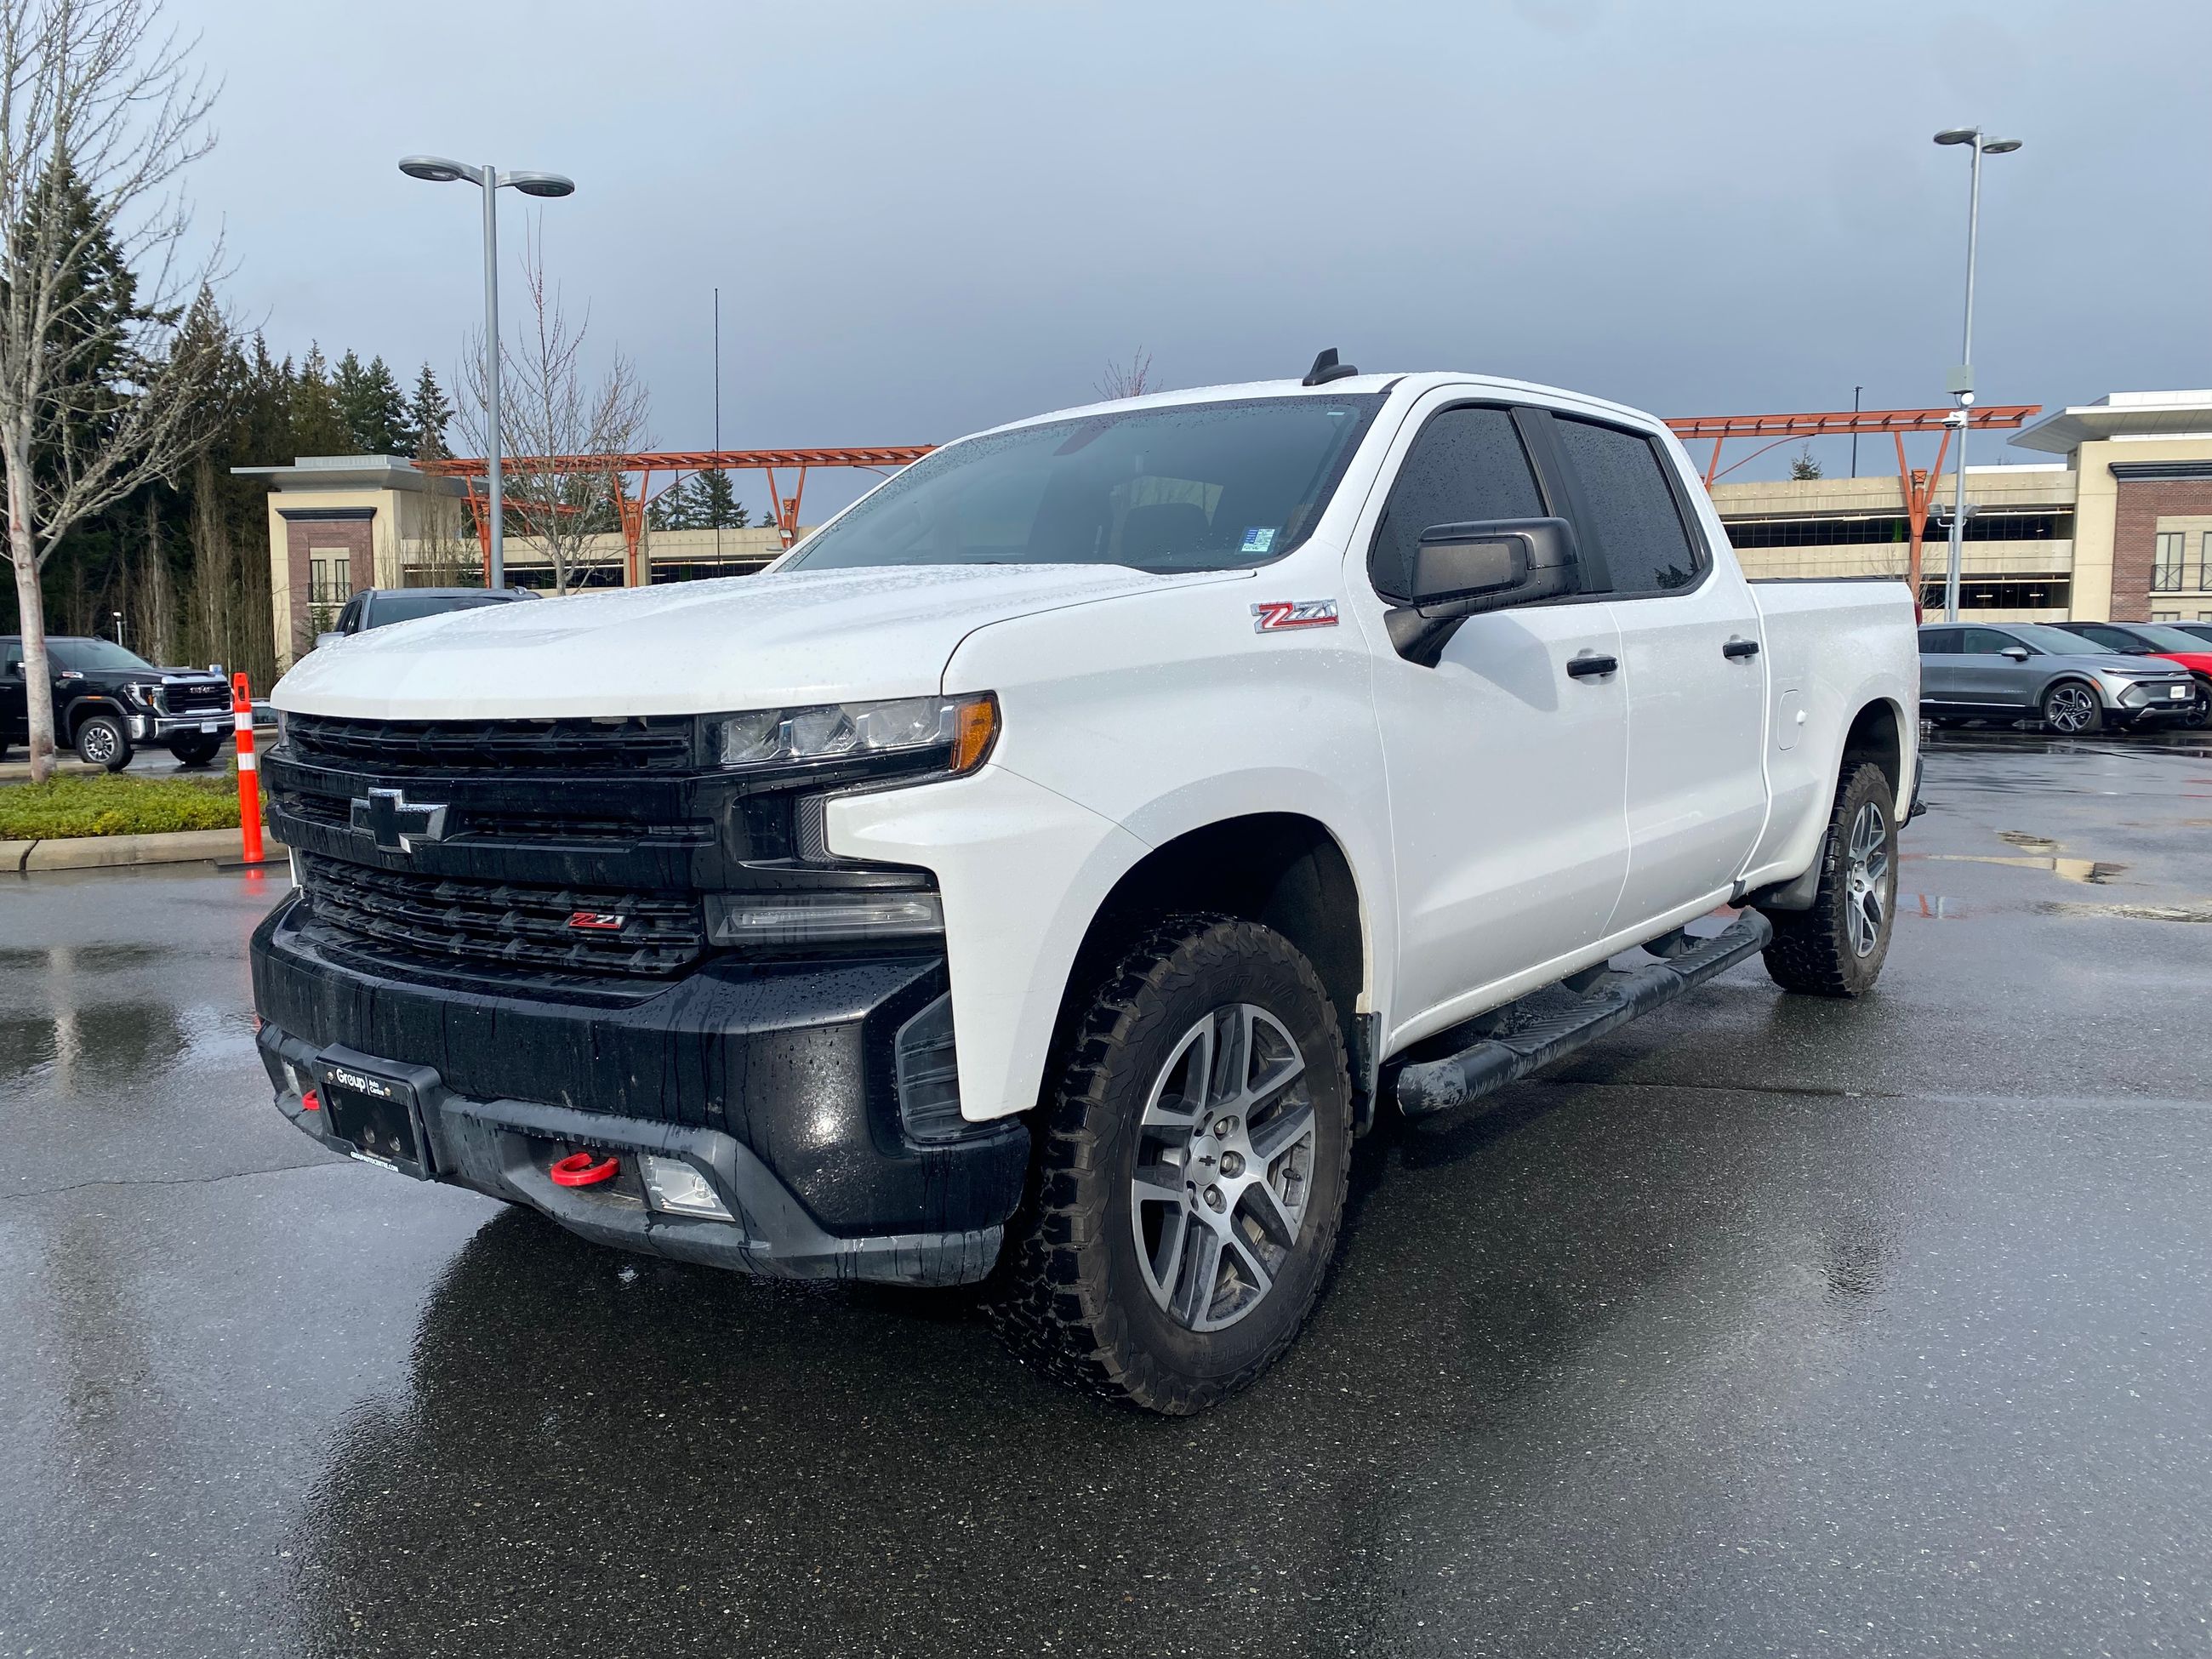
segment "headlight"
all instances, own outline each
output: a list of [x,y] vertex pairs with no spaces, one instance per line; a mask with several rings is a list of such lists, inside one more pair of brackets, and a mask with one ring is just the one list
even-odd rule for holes
[[712,893],[707,896],[708,929],[711,942],[723,946],[791,945],[878,939],[927,938],[944,933],[942,900],[938,893],[905,890],[815,890]]
[[754,768],[878,757],[941,755],[944,770],[957,775],[972,770],[986,758],[998,732],[999,718],[995,696],[988,693],[957,697],[931,696],[850,704],[763,710],[709,718],[706,723],[709,761],[727,769]]
[[122,688],[127,696],[143,707],[151,708],[155,706],[155,700],[160,689],[155,685],[142,683],[130,683]]

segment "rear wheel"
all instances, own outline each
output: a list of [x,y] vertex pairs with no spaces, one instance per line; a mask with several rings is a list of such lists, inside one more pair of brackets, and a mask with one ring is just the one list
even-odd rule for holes
[[1788,992],[1853,999],[1870,989],[1882,969],[1893,926],[1897,877],[1894,788],[1879,765],[1861,763],[1844,775],[1823,842],[1820,878],[1813,906],[1804,911],[1766,911],[1775,932],[1763,957],[1771,978]]
[[127,732],[119,717],[96,712],[82,720],[76,730],[74,745],[80,758],[88,764],[118,772],[128,765],[134,751]]
[[1128,951],[1077,1019],[1041,1130],[1036,1187],[994,1297],[994,1316],[1015,1347],[1051,1375],[1160,1413],[1199,1412],[1249,1385],[1288,1348],[1318,1299],[1341,1218],[1352,1141],[1349,1079],[1336,1013],[1310,963],[1279,933],[1227,916],[1179,916],[1162,923]]
[[2064,681],[2048,689],[2040,705],[2044,722],[2052,732],[2063,735],[2080,735],[2096,732],[2102,725],[2102,708],[2095,692],[2080,681]]

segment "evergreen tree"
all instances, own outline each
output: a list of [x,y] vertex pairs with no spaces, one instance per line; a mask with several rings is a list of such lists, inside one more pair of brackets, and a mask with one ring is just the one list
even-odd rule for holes
[[747,509],[736,502],[726,471],[710,469],[696,473],[691,479],[693,501],[698,528],[743,528],[750,522]]
[[408,409],[401,391],[385,361],[377,355],[365,368],[350,349],[341,358],[332,380],[333,397],[353,453],[388,455],[407,453],[411,447],[407,436]]
[[[318,343],[313,343],[295,372],[289,372],[289,427],[293,455],[334,455],[352,453],[350,435],[325,359]],[[284,368],[291,370],[289,358]]]
[[412,453],[418,461],[447,459],[450,454],[445,438],[446,430],[453,417],[453,411],[427,361],[422,366],[406,412],[406,433]]
[[1794,481],[1809,481],[1820,479],[1824,476],[1822,467],[1814,457],[1808,444],[1802,448],[1799,455],[1791,461],[1790,477]]

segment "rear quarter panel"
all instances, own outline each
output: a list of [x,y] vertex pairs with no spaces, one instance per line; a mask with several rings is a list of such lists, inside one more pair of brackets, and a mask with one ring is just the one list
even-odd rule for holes
[[[1766,763],[1773,806],[1745,877],[1751,888],[1802,874],[1816,855],[1835,789],[1845,737],[1859,712],[1875,702],[1888,704],[1899,726],[1902,763],[1896,811],[1900,818],[1909,805],[1918,741],[1919,664],[1916,617],[1909,589],[1900,581],[1812,581],[1753,582],[1750,588],[1760,611],[1769,667]],[[1795,743],[1783,747],[1795,726]]]

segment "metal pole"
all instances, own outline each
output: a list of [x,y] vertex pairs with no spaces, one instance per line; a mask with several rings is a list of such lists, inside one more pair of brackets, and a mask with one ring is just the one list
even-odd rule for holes
[[[1954,513],[1949,532],[1946,589],[1945,621],[1955,623],[1958,617],[1966,511],[1965,483],[1969,414],[1972,394],[1970,391],[1960,392]],[[1982,156],[1982,138],[1978,130],[1972,139],[1970,175],[1970,205],[1966,290],[1960,360],[1962,368],[1972,370],[1972,336],[1975,268],[1978,239],[1979,180]]]
[[501,352],[498,309],[498,283],[496,220],[498,174],[496,167],[486,163],[483,169],[483,225],[489,438],[487,446],[489,534],[489,587],[504,588],[502,466],[503,434],[501,398]]
[[[1858,447],[1858,434],[1855,425],[1851,439],[1850,455],[1850,477],[1856,479]],[[1861,409],[1861,400],[1863,389],[1863,386],[1856,386],[1854,395],[1854,414],[1857,414]]]
[[[719,285],[714,289],[714,337],[713,356],[714,389],[714,447],[719,453],[721,447],[720,417],[720,392],[719,362],[720,336],[719,323]],[[721,521],[718,507],[715,511],[715,562],[717,577],[721,574],[722,550]]]

